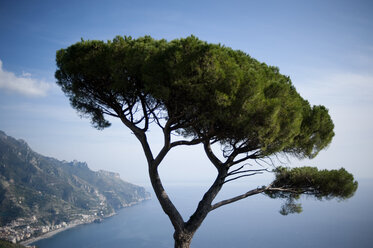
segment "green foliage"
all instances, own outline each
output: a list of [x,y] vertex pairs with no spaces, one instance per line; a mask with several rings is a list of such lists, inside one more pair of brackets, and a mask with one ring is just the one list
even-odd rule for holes
[[265,193],[272,198],[285,198],[287,199],[280,212],[281,214],[286,215],[290,213],[300,213],[302,209],[300,204],[295,203],[295,200],[299,198],[301,194],[304,194],[315,197],[319,200],[336,198],[342,200],[352,197],[358,188],[358,182],[354,181],[354,177],[343,168],[336,170],[319,170],[315,167],[303,167],[293,168],[277,167],[274,172],[276,177],[271,186],[274,190],[270,190]]
[[280,74],[278,68],[261,63],[243,52],[219,45],[206,43],[193,36],[172,41],[158,40],[146,36],[136,39],[129,37],[117,37],[111,41],[81,41],[65,49],[58,50],[56,57],[57,65],[56,77],[57,83],[69,98],[72,105],[79,113],[90,118],[95,127],[101,129],[111,125],[105,118],[105,114],[126,118],[136,124],[147,118],[170,120],[174,131],[187,137],[207,139],[220,142],[227,152],[239,147],[242,152],[255,151],[259,158],[280,152],[288,153],[300,157],[313,157],[330,143],[334,134],[333,130],[334,126],[326,108],[322,106],[312,106],[298,94],[289,77]]
[[25,246],[18,244],[14,244],[10,242],[4,240],[0,240],[0,247],[3,248],[25,248]]
[[300,203],[296,203],[294,197],[288,197],[285,202],[282,206],[279,212],[281,215],[285,215],[297,213],[299,214],[300,213],[303,211],[302,207]]
[[304,167],[290,168],[280,167],[275,170],[276,178],[273,183],[272,187],[292,189],[301,193],[303,192],[311,194],[320,199],[323,198],[333,198],[346,199],[352,197],[357,189],[358,185],[357,181],[354,181],[354,177],[343,168],[336,170],[319,170],[315,167]]

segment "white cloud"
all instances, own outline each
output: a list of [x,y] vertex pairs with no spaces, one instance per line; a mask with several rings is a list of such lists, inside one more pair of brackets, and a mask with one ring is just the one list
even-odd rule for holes
[[9,91],[28,96],[33,96],[37,97],[46,95],[51,86],[49,83],[39,80],[31,78],[31,74],[23,72],[21,76],[18,76],[11,72],[3,70],[2,66],[2,62],[0,59],[0,88]]

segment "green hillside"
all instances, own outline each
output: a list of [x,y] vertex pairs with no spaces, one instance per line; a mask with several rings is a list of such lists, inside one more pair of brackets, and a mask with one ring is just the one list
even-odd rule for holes
[[112,214],[118,209],[150,197],[144,188],[122,181],[116,173],[103,171],[95,172],[89,169],[86,163],[74,161],[66,162],[43,156],[31,150],[25,141],[15,139],[0,131],[0,226],[23,218],[41,224],[52,225],[73,220],[79,218],[83,215],[98,216],[106,216]]
[[18,244],[14,244],[10,242],[3,240],[0,239],[0,248],[25,248],[25,246]]

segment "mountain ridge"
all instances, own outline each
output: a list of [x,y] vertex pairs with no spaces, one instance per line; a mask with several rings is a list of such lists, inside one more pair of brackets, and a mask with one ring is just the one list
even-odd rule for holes
[[[121,180],[118,173],[103,170],[97,171],[90,170],[87,163],[74,160],[73,162],[61,161],[54,158],[44,156],[32,150],[25,141],[21,139],[17,140],[0,130],[0,226],[5,227],[0,230],[0,239],[6,227],[16,229],[20,226],[34,227],[34,233],[24,231],[24,237],[28,238],[37,234],[37,228],[42,226],[46,227],[61,226],[78,221],[89,222],[113,215],[118,209],[135,204],[150,197],[149,193],[142,187]],[[17,241],[26,239],[19,237]],[[39,233],[43,233],[43,230],[39,229]]]

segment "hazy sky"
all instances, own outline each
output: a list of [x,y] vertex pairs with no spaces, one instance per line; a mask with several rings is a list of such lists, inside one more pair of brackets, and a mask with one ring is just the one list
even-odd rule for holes
[[[119,172],[124,180],[148,186],[147,165],[138,142],[124,126],[115,121],[109,129],[98,131],[90,126],[89,120],[80,118],[70,106],[68,100],[56,85],[54,80],[56,50],[66,47],[82,39],[112,40],[116,35],[129,35],[135,37],[146,35],[171,40],[193,34],[203,40],[213,43],[220,43],[233,48],[242,50],[259,60],[279,67],[282,74],[289,75],[298,91],[313,104],[322,104],[328,108],[335,124],[336,136],[328,149],[312,160],[293,161],[290,166],[307,165],[330,169],[344,167],[358,178],[373,178],[373,169],[370,155],[373,148],[373,5],[371,1],[324,1],[247,1],[177,1],[99,1],[95,0],[83,1],[58,1],[0,0],[0,129],[13,137],[25,139],[36,152],[63,160],[73,160],[86,161],[93,170],[104,169]],[[201,147],[174,150],[167,158],[161,168],[161,175],[166,182],[210,182],[215,175],[213,167],[206,159]],[[152,133],[153,147],[159,147],[158,131],[155,127]]]

